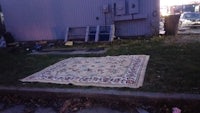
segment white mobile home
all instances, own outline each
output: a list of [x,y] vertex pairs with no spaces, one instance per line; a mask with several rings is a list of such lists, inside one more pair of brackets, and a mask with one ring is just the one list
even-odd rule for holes
[[[66,34],[69,35],[70,28],[77,28],[76,33],[81,33],[78,35],[88,35],[87,30],[96,29],[93,31],[97,32],[102,26],[108,26],[113,25],[115,29],[115,36],[122,37],[143,36],[141,35],[150,36],[156,34],[158,34],[159,30],[159,0],[0,0],[0,4],[4,15],[6,30],[12,33],[16,40],[21,41],[44,40],[66,39]],[[78,30],[78,28],[81,29],[83,30]],[[83,36],[84,40],[86,38]]]

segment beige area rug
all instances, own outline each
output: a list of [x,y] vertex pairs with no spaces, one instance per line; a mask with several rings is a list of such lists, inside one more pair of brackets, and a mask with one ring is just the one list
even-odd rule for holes
[[84,86],[90,86],[111,87],[121,87],[138,88],[142,86],[149,57],[148,55],[122,55],[120,56],[95,57],[86,58],[82,57],[69,58],[61,61],[50,66],[34,74],[23,79],[20,80],[23,82],[36,82],[47,83],[66,84],[70,84]]

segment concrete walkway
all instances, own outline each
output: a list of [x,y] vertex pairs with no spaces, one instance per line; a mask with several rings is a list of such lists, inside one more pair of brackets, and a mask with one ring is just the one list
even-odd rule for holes
[[160,99],[179,99],[196,100],[200,100],[200,94],[194,94],[176,93],[168,93],[150,92],[133,91],[123,90],[106,89],[102,88],[26,88],[8,87],[0,87],[0,92],[11,92],[15,93],[19,92],[24,92],[41,93],[47,93],[62,94],[79,95],[84,95],[97,96],[97,97],[100,95],[109,96],[122,97],[126,97],[143,98]]
[[81,50],[67,51],[66,52],[62,51],[49,51],[45,52],[39,51],[35,51],[29,54],[32,55],[79,55],[94,54],[102,54],[106,53],[108,49],[103,49],[101,50]]

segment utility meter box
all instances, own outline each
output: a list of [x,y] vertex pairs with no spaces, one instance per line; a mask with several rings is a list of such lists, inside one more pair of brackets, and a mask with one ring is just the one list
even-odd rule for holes
[[139,0],[130,0],[129,3],[129,14],[134,14],[139,13]]
[[126,14],[126,9],[125,0],[117,0],[115,3],[115,12],[117,16],[124,15]]

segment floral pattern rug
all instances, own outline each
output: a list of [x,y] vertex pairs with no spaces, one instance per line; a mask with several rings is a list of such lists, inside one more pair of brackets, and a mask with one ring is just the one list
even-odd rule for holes
[[138,88],[142,86],[149,57],[148,55],[123,55],[119,56],[115,56],[97,57],[88,57],[90,58],[82,57],[68,58],[52,65],[34,74],[23,79],[20,80],[23,82],[36,82],[47,83],[66,84],[70,84],[82,86],[89,86],[110,87],[121,87]]

